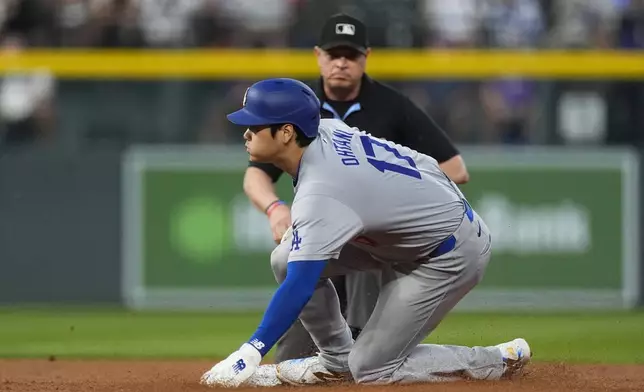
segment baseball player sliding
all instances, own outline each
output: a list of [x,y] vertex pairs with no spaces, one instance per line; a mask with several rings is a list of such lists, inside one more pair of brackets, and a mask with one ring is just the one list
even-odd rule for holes
[[[318,99],[308,86],[293,79],[267,79],[252,85],[246,92],[242,109],[227,115],[232,123],[248,127],[244,135],[251,160],[272,163],[292,176],[295,194],[292,206],[293,226],[271,255],[271,266],[280,285],[270,302],[256,332],[236,351],[204,374],[200,382],[210,386],[238,387],[256,373],[262,359],[299,316],[320,351],[317,356],[281,362],[276,366],[277,376],[282,383],[301,385],[345,381],[368,384],[380,384],[443,381],[462,378],[494,380],[517,374],[532,357],[527,341],[520,338],[494,346],[478,347],[420,344],[461,299],[481,281],[491,255],[491,235],[485,223],[472,209],[459,189],[441,170],[433,158],[350,127],[338,119],[320,120]],[[373,314],[355,343],[340,311],[338,297],[328,277],[354,270],[381,269],[383,285]]]

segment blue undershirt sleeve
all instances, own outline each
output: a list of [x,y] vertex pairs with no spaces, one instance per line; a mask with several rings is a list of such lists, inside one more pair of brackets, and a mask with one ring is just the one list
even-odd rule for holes
[[276,343],[294,323],[314,292],[321,275],[328,261],[293,261],[288,263],[286,279],[282,283],[274,294],[266,310],[259,326],[249,341],[264,357]]

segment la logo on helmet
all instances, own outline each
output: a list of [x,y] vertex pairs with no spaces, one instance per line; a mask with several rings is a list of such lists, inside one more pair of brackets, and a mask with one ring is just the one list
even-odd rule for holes
[[247,96],[249,89],[250,88],[247,88],[243,97],[242,106],[246,106]]

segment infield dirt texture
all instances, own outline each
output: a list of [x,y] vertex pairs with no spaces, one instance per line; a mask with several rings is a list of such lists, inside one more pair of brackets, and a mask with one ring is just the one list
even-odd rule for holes
[[[61,392],[65,391],[124,392],[168,392],[207,391],[212,389],[197,384],[201,374],[213,364],[209,361],[107,361],[101,360],[81,361],[14,360],[0,360],[0,391],[15,392]],[[330,391],[334,390],[353,391],[362,389],[375,392],[385,391],[394,392],[438,391],[457,392],[483,392],[528,391],[541,392],[564,391],[572,392],[609,391],[644,391],[644,365],[586,365],[542,364],[538,363],[528,368],[520,379],[494,382],[467,381],[461,382],[418,385],[369,387],[352,385],[341,386],[305,387],[240,388],[235,391],[279,391],[299,389],[310,391]]]
[[[237,348],[241,342],[251,334],[260,318],[260,314],[228,315],[208,313],[132,313],[120,311],[73,311],[0,309],[0,364],[0,392],[15,392],[85,391],[162,392],[205,391],[212,390],[198,384],[200,376],[221,358]],[[519,379],[498,381],[467,381],[452,383],[369,387],[352,385],[313,387],[244,388],[236,390],[261,392],[265,389],[277,392],[288,390],[332,391],[336,389],[346,391],[358,390],[399,392],[432,391],[464,392],[493,391],[575,392],[580,391],[644,391],[644,313],[617,313],[608,314],[591,313],[523,315],[511,314],[454,314],[449,316],[427,341],[434,343],[477,345],[493,344],[518,336],[524,336],[531,344],[536,354],[535,360]]]

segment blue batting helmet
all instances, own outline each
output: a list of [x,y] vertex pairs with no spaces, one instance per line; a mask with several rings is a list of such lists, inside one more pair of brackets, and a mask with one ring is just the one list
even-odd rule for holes
[[227,115],[228,120],[234,124],[245,126],[270,125],[289,123],[296,125],[306,136],[311,138],[317,136],[320,119],[320,102],[311,88],[299,81],[287,78],[276,78],[259,81],[247,89],[244,96],[242,109]]

